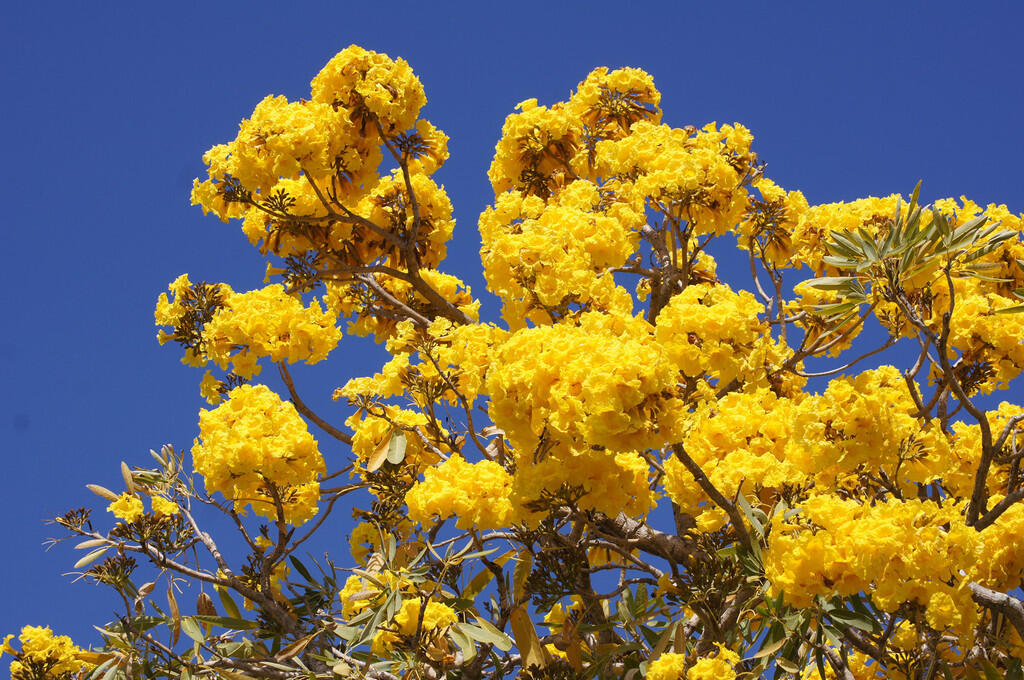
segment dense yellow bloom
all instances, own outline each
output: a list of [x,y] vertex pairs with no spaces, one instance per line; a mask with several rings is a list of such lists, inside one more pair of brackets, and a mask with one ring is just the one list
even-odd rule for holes
[[786,453],[790,462],[808,475],[814,475],[821,484],[834,486],[836,479],[862,465],[871,470],[882,469],[890,479],[911,491],[914,483],[930,483],[946,469],[949,456],[949,441],[934,422],[926,423],[914,416],[917,410],[899,370],[891,366],[884,366],[866,371],[852,378],[842,377],[831,380],[824,394],[803,400],[794,414],[795,445]]
[[747,291],[736,293],[724,284],[701,284],[689,286],[673,298],[657,317],[656,339],[667,352],[668,360],[686,376],[696,377],[706,372],[718,379],[722,387],[739,376],[744,365],[743,358],[752,351],[757,341],[767,333],[767,324],[759,319],[758,315],[764,313],[764,307]]
[[144,507],[142,501],[133,494],[127,493],[121,493],[117,500],[113,502],[108,506],[107,511],[113,513],[117,518],[132,522],[138,520],[144,513]]
[[753,181],[761,196],[761,202],[752,202],[744,221],[739,224],[736,230],[739,237],[737,246],[753,251],[775,267],[784,267],[788,265],[793,254],[792,232],[800,218],[810,206],[801,191],[786,191],[765,176]]
[[82,672],[91,669],[93,664],[78,659],[84,650],[74,645],[70,637],[64,635],[54,636],[50,627],[24,626],[18,637],[21,649],[16,651],[11,644],[14,635],[7,635],[0,650],[15,657],[10,664],[10,673],[12,680],[41,680],[45,678],[56,680],[63,680],[81,676]]
[[401,431],[405,433],[406,441],[405,464],[420,467],[437,463],[438,455],[425,445],[419,434],[426,436],[427,417],[421,413],[393,406],[383,406],[380,414],[357,412],[347,420],[346,424],[354,430],[352,452],[365,464],[382,446],[386,446],[394,433]]
[[674,128],[641,120],[633,125],[628,136],[616,141],[601,141],[596,145],[597,167],[602,176],[636,176],[633,189],[672,219],[689,221],[696,234],[723,234],[741,221],[748,207],[748,196],[744,181],[754,162],[750,149],[752,134],[741,124],[717,126],[712,123],[699,130]]
[[[417,204],[420,223],[417,233],[416,246],[422,268],[434,268],[444,259],[446,252],[446,243],[451,239],[455,224],[451,202],[445,190],[426,174],[416,173],[409,176]],[[372,222],[395,234],[411,232],[414,225],[415,215],[411,207],[411,198],[400,170],[396,170],[382,179],[355,208],[356,213],[364,216]],[[396,243],[375,232],[367,232],[359,242],[353,245],[361,250],[363,261],[370,262],[380,257],[385,257],[391,266],[400,267],[405,266],[405,254]]]
[[[969,497],[972,489],[975,473],[981,460],[982,442],[981,429],[979,425],[965,422],[957,422],[952,425],[954,437],[950,454],[950,460],[942,474],[943,486],[956,496]],[[1001,402],[996,410],[986,413],[991,431],[997,434],[1002,432],[1010,418],[1024,413],[1024,407],[1006,402]],[[995,493],[1005,493],[1008,489],[1012,466],[1011,461],[996,461],[988,473],[988,485]],[[1011,433],[1016,435],[1018,442],[1024,442],[1024,422],[1019,422]]]
[[677,385],[676,373],[667,362],[665,349],[655,341],[651,326],[641,318],[589,312],[579,316],[579,325],[564,324],[520,330],[510,336],[498,351],[485,382],[491,399],[490,415],[496,424],[506,432],[517,450],[533,451],[543,435],[556,441],[606,447],[615,451],[643,450],[679,439],[684,413],[680,400],[672,395]]
[[[354,123],[366,121],[371,117],[380,123],[386,135],[402,132],[412,127],[426,99],[422,86],[407,62],[402,59],[393,60],[386,55],[366,50],[356,45],[351,45],[331,59],[312,81],[312,101],[345,109]],[[374,136],[377,132],[371,123],[360,128],[360,134]]]
[[[1005,389],[1024,369],[1024,314],[997,314],[996,311],[1021,303],[1020,299],[1008,297],[993,291],[990,283],[972,278],[955,278],[954,283],[955,308],[950,323],[948,354],[952,363],[956,361],[960,353],[964,364],[976,363],[986,366],[989,371],[988,377],[978,382],[977,386],[983,393],[989,393],[998,388]],[[933,309],[945,311],[949,303],[949,289],[944,279],[933,287],[935,294]],[[930,324],[938,331],[941,323],[941,315],[935,314]]]
[[661,96],[649,74],[638,68],[623,68],[611,70],[605,67],[595,68],[579,86],[567,104],[573,113],[600,137],[609,138],[627,134],[631,125],[638,120],[645,119],[657,123],[661,117],[660,102]]
[[336,315],[330,310],[324,311],[316,300],[306,308],[298,298],[287,294],[281,284],[273,284],[261,289],[244,293],[232,293],[225,298],[224,305],[204,327],[203,333],[209,358],[226,370],[230,362],[234,373],[250,379],[259,369],[254,363],[255,358],[267,357],[276,362],[281,361],[315,363],[324,359],[340,340],[341,333],[335,325]]
[[[432,316],[430,303],[424,295],[405,280],[381,274],[373,276],[375,282],[386,294],[386,298],[368,290],[363,286],[354,284],[343,286],[329,284],[326,305],[340,316],[356,315],[356,319],[349,325],[349,333],[359,336],[376,336],[377,342],[391,340],[399,330],[400,323],[395,321],[392,314],[381,311],[394,309],[388,298],[393,298],[412,310]],[[479,301],[473,298],[470,288],[456,276],[430,269],[424,269],[419,272],[421,278],[443,298],[472,319],[479,319]],[[367,297],[373,298],[373,308],[368,308]]]
[[[761,495],[770,507],[777,492],[787,485],[798,487],[806,475],[787,459],[787,450],[792,434],[791,413],[795,405],[788,399],[779,398],[767,388],[747,393],[730,393],[714,404],[706,406],[699,411],[683,443],[687,454],[703,468],[716,488],[728,497],[734,497],[740,489],[747,495]],[[697,517],[706,512],[705,522],[724,523],[724,517],[700,488],[689,472],[677,458],[672,457],[664,463],[665,475],[663,482],[667,493],[685,511]]]
[[[157,325],[166,326],[176,326],[186,310],[182,300],[191,286],[188,274],[182,274],[169,285],[169,289],[174,299],[169,300],[166,293],[161,293],[158,299],[157,306],[154,314]],[[161,345],[169,338],[161,336]]]
[[564,487],[571,491],[578,490],[583,493],[576,502],[577,507],[597,511],[613,517],[623,512],[635,517],[645,515],[655,504],[656,495],[649,489],[649,464],[636,452],[614,453],[587,448],[576,450],[558,447],[539,462],[533,463],[519,455],[511,491],[513,503],[526,519],[540,519],[546,513],[528,512],[526,506],[543,498],[544,492],[555,494]]
[[[549,551],[528,567],[525,553],[565,541],[594,571],[619,572],[627,609],[670,606],[669,621],[697,617],[700,638],[740,645],[777,625],[774,598],[821,621],[820,599],[863,597],[891,617],[879,661],[836,646],[857,679],[900,675],[929,644],[938,658],[986,657],[1005,668],[1003,639],[1019,642],[972,600],[972,582],[1006,594],[1024,577],[1024,502],[967,527],[967,506],[982,457],[982,430],[956,404],[933,361],[919,373],[924,409],[898,368],[885,366],[831,379],[822,393],[808,393],[800,359],[844,355],[867,324],[848,318],[837,330],[820,310],[842,296],[776,275],[805,266],[816,275],[850,274],[826,262],[827,245],[840,231],[883,240],[900,219],[898,194],[819,205],[763,176],[750,130],[740,124],[677,128],[662,124],[661,97],[650,75],[638,69],[594,69],[562,103],[523,102],[506,118],[488,174],[496,199],[478,218],[485,281],[502,303],[503,327],[479,322],[480,303],[460,278],[440,271],[455,224],[452,202],[435,174],[448,158],[448,136],[419,115],[427,97],[407,62],[352,46],[335,56],[312,81],[309,100],[267,96],[241,124],[236,138],[205,153],[206,177],[194,183],[192,201],[223,219],[238,218],[248,241],[271,259],[266,270],[300,292],[325,284],[326,296],[308,305],[278,284],[243,293],[178,277],[156,303],[160,340],[183,344],[186,363],[233,371],[223,382],[207,371],[199,391],[216,409],[203,411],[193,451],[195,471],[239,509],[299,525],[317,513],[324,460],[296,409],[262,385],[226,388],[260,372],[259,360],[321,362],[339,342],[338,318],[347,318],[352,332],[384,343],[390,359],[334,391],[356,411],[348,418],[355,471],[371,488],[372,510],[358,509],[348,545],[360,565],[332,605],[348,620],[392,603],[371,644],[383,672],[400,675],[427,657],[442,674],[458,665],[448,643],[473,628],[448,631],[466,613],[441,602],[479,595],[489,570],[467,567],[456,580],[401,570],[450,517],[460,532],[512,528],[505,538],[523,546],[509,585],[519,605],[547,598],[546,627],[564,643],[546,649],[580,674],[599,674],[605,651],[575,626],[599,627],[604,602],[567,602],[576,569],[545,573]],[[1024,285],[1024,242],[1017,236],[971,260],[995,280],[970,278],[963,252],[944,255],[903,282],[890,260],[856,270],[875,319],[895,338],[921,336],[896,302],[903,294],[942,341],[928,343],[926,359],[944,344],[969,395],[1008,387],[1024,369],[1024,315],[1001,315]],[[649,680],[718,680],[750,674],[752,649],[717,644],[701,657],[677,644],[648,662]],[[768,310],[754,295],[721,282],[712,256],[724,236],[736,239],[778,286]],[[986,472],[981,516],[1018,488],[1022,422]],[[765,520],[749,522],[762,550],[740,550],[727,511],[712,501],[682,461],[692,457],[719,493]],[[963,197],[934,202],[955,229],[980,214],[1018,234],[1024,222],[1003,206],[981,206]],[[619,537],[600,516],[645,518],[663,494],[671,498],[678,544],[654,525]],[[154,523],[181,512],[165,480],[147,487]],[[145,517],[141,497],[124,493],[107,509],[129,523]],[[626,579],[649,556],[671,557],[671,570],[659,579]],[[1024,408],[1006,402],[986,416],[996,433]],[[741,607],[739,630],[712,630],[724,607]],[[276,598],[295,616],[306,616],[280,593],[287,569],[280,564],[271,576]],[[609,606],[603,613],[621,632],[640,623]],[[516,621],[510,618],[524,665],[530,656]],[[270,539],[259,537],[253,558],[272,550]],[[808,680],[818,669],[801,667],[790,674]],[[386,455],[404,440],[402,461]],[[495,559],[503,568],[521,546]],[[484,461],[469,455],[485,439]],[[946,330],[942,313],[956,302]],[[684,546],[694,559],[675,559]]]
[[509,526],[515,519],[515,512],[509,498],[512,478],[499,464],[486,460],[473,464],[468,463],[461,455],[453,455],[438,466],[426,470],[424,481],[417,483],[406,495],[410,519],[417,522],[426,523],[435,517],[444,519],[453,515],[457,517],[456,527],[463,529],[478,527],[482,529],[491,529]]
[[[960,509],[951,503],[941,507],[929,501],[916,500],[879,502],[872,506],[824,494],[812,497],[802,503],[800,516],[811,523],[800,525],[798,518],[776,522],[765,558],[765,572],[775,593],[783,591],[788,602],[798,607],[810,607],[815,596],[848,595],[866,591],[878,607],[891,612],[908,600],[936,607],[929,620],[953,627],[957,634],[966,636],[978,618],[977,606],[973,604],[965,580],[953,589],[948,585],[964,569],[989,559],[981,551],[984,535],[965,525]],[[1005,535],[998,529],[990,534],[996,541],[1005,540]],[[1017,579],[1023,565],[1017,557]],[[960,613],[953,617],[951,608]]]
[[234,503],[237,510],[249,504],[256,514],[270,518],[277,516],[273,493],[283,505],[286,519],[293,524],[302,524],[316,513],[319,488],[316,478],[324,472],[324,463],[316,443],[291,403],[283,401],[264,385],[243,385],[232,390],[226,401],[215,409],[200,411],[200,435],[192,449],[195,471],[204,476],[207,493],[220,492]]
[[494,159],[487,174],[496,195],[510,189],[547,195],[552,175],[564,173],[564,162],[574,156],[582,138],[582,124],[569,108],[560,103],[549,108],[537,105],[537,100],[526,100],[518,106],[520,113],[509,114],[502,128],[502,136],[496,146]]
[[[470,324],[458,326],[441,319],[438,329],[431,328],[431,333],[435,340],[439,343],[435,350],[438,366],[447,372],[460,393],[472,403],[475,397],[486,393],[485,381],[489,367],[495,355],[508,336],[508,332],[490,324]],[[426,362],[421,362],[421,371],[432,374],[428,367]]]
[[638,229],[644,225],[642,206],[620,200],[611,200],[589,181],[571,182],[547,203],[536,197],[513,192],[499,196],[494,207],[486,210],[480,217],[481,254],[489,289],[503,299],[505,318],[511,329],[522,328],[527,317],[543,324],[553,321],[550,311],[573,304],[630,315],[633,305],[631,296],[608,275],[609,270],[623,265],[638,246]]

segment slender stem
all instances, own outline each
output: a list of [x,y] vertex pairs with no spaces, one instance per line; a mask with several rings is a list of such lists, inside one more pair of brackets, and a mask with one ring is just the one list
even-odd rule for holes
[[711,499],[717,505],[728,515],[733,525],[738,539],[746,550],[752,551],[752,541],[741,514],[735,504],[724,496],[713,484],[699,465],[686,452],[682,444],[672,444],[673,451],[697,482],[702,489]]
[[342,432],[325,421],[308,407],[299,397],[292,378],[284,362],[277,362],[280,374],[289,392],[292,401],[296,409],[316,424],[323,430],[338,440],[348,445],[352,445],[352,437]]

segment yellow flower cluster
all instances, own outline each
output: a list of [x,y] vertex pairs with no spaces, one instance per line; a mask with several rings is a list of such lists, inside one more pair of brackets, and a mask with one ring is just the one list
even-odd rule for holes
[[435,517],[443,519],[454,515],[457,519],[456,527],[467,530],[475,526],[482,529],[494,529],[508,526],[516,521],[516,512],[510,500],[511,476],[497,463],[486,460],[472,464],[456,453],[438,466],[426,470],[424,481],[418,483],[405,495],[409,510],[409,518],[415,522],[426,524]]
[[[292,102],[281,96],[269,96],[257,105],[250,118],[243,121],[235,140],[212,148],[203,158],[209,169],[207,181],[195,180],[192,201],[224,219],[244,216],[248,209],[242,202],[225,201],[224,184],[236,180],[246,191],[266,196],[274,193],[280,180],[295,180],[302,174],[313,181],[336,176],[343,180],[335,185],[343,196],[350,199],[362,196],[374,178],[382,157],[377,122],[385,135],[394,135],[414,127],[420,110],[426,100],[422,87],[406,62],[351,46],[334,57],[312,81],[312,99]],[[440,144],[440,137],[425,127],[423,131]]]
[[[167,293],[161,293],[158,297],[157,304],[154,315],[157,326],[177,326],[186,311],[185,300],[192,285],[187,274],[182,274],[169,284],[168,288],[172,296],[169,300]],[[161,332],[159,338],[162,345],[172,337],[168,334]]]
[[624,512],[635,517],[644,515],[655,505],[656,495],[649,487],[649,464],[635,452],[614,454],[590,449],[572,450],[560,447],[535,464],[518,455],[516,471],[510,475],[498,463],[486,460],[470,464],[457,454],[439,465],[426,470],[424,480],[416,484],[406,495],[410,520],[425,524],[436,518],[457,517],[457,528],[497,529],[521,522],[531,523],[544,517],[546,513],[530,508],[532,504],[565,491],[573,496],[577,507],[614,516]]
[[660,204],[668,217],[688,220],[695,234],[723,234],[742,221],[748,206],[748,196],[744,181],[752,172],[757,158],[749,151],[753,138],[749,130],[740,124],[716,126],[713,122],[697,132],[693,128],[679,129],[642,120],[634,125],[623,139],[597,142],[596,149],[598,173],[602,176],[636,177],[632,190],[651,201],[652,205]]
[[[1019,304],[1022,300],[1008,297],[992,290],[991,283],[972,278],[953,278],[955,306],[950,325],[948,354],[951,362],[955,362],[959,351],[964,364],[983,364],[991,370],[991,376],[977,384],[983,393],[990,393],[996,389],[1005,389],[1024,369],[1024,314],[997,314],[998,310]],[[944,310],[949,307],[949,290],[944,278],[933,286],[934,293],[933,310]],[[941,314],[935,314],[930,323],[937,331],[941,323]]]
[[168,499],[158,496],[152,496],[151,499],[152,510],[157,517],[166,517],[180,514],[180,508],[177,503]]
[[[741,490],[754,502],[758,497],[771,505],[785,485],[799,486],[806,476],[788,460],[787,453],[792,435],[791,413],[795,407],[791,400],[778,397],[767,388],[751,392],[732,392],[713,405],[707,405],[699,410],[683,443],[686,453],[705,470],[715,487],[727,497],[732,498]],[[716,530],[727,521],[725,514],[715,506],[697,484],[693,477],[677,458],[673,457],[664,463],[665,475],[663,481],[666,492],[683,510],[697,519],[699,529]]]
[[581,490],[583,494],[576,502],[577,507],[587,510],[594,510],[613,517],[623,512],[635,517],[643,516],[655,505],[656,495],[649,489],[649,465],[639,454],[632,452],[614,454],[587,448],[575,450],[559,447],[539,462],[531,463],[519,456],[511,490],[511,500],[524,520],[540,520],[546,512],[529,512],[525,506],[542,498],[544,492],[554,494],[564,487]]
[[733,680],[736,676],[736,666],[741,660],[737,653],[718,643],[714,643],[717,651],[715,656],[704,656],[698,659],[686,674],[686,680]]
[[292,524],[302,524],[316,514],[319,495],[317,477],[325,471],[324,463],[314,439],[291,403],[281,401],[280,397],[264,385],[243,385],[232,390],[224,403],[214,409],[200,411],[200,435],[192,449],[195,471],[204,476],[207,493],[220,492],[235,504],[237,510],[249,504],[256,514],[270,518],[277,518],[276,502],[282,503],[285,519]]
[[[954,437],[950,460],[946,464],[942,474],[943,487],[952,494],[961,497],[970,497],[975,473],[980,462],[982,449],[982,438],[980,425],[961,421],[952,424]],[[1009,489],[1013,466],[1011,460],[995,461],[988,474],[988,487],[996,493],[1003,493]],[[1015,405],[1008,402],[1001,402],[996,410],[987,412],[987,419],[993,433],[1001,433],[1010,418],[1024,413],[1024,406]],[[1010,435],[1016,435],[1018,442],[1024,442],[1024,422],[1019,422]]]
[[[402,59],[392,60],[387,55],[368,51],[356,45],[351,45],[331,59],[311,83],[313,101],[328,104],[340,111],[346,111],[354,121],[362,121],[371,113],[380,123],[386,136],[412,128],[420,110],[427,101],[421,84],[406,61]],[[360,130],[361,134],[374,135],[373,128]]]
[[396,572],[387,570],[383,571],[365,572],[361,575],[354,574],[348,577],[344,587],[339,594],[343,609],[343,616],[347,619],[357,615],[369,607],[381,604],[385,595],[385,588],[392,590],[408,590],[413,586],[412,582],[407,580],[407,571],[403,569]]
[[512,189],[545,197],[568,176],[594,179],[593,143],[600,140],[614,140],[628,134],[631,125],[641,120],[660,121],[660,96],[649,75],[638,69],[622,69],[610,71],[606,68],[598,68],[587,77],[567,103],[558,103],[551,107],[538,106],[536,99],[527,100],[516,106],[521,112],[507,116],[488,175],[496,195]]
[[752,182],[761,195],[760,201],[752,201],[744,221],[738,225],[736,232],[739,237],[737,246],[743,249],[753,249],[756,255],[761,256],[770,264],[780,268],[786,266],[793,254],[792,233],[800,218],[809,207],[808,202],[801,191],[786,191],[770,179],[762,176]]
[[[1020,238],[1006,240],[992,251],[977,258],[975,262],[991,265],[995,268],[984,271],[985,275],[998,281],[986,281],[990,289],[1008,298],[1013,291],[1024,287],[1024,268],[1017,263],[1024,259],[1024,239]],[[933,206],[945,215],[953,229],[975,218],[984,215],[987,219],[986,225],[998,224],[998,229],[1020,232],[1024,229],[1024,215],[1015,215],[1009,211],[1006,205],[988,204],[983,210],[978,204],[961,195],[959,207],[956,200],[951,198],[935,200]]]
[[546,203],[538,197],[513,191],[499,196],[494,207],[489,208],[480,216],[481,254],[489,289],[504,301],[504,319],[512,330],[523,327],[527,318],[543,324],[553,321],[551,310],[563,310],[569,303],[622,314],[631,314],[633,302],[628,292],[615,284],[609,270],[623,265],[638,246],[638,231],[645,223],[642,204],[610,199],[591,182],[575,180]]
[[646,680],[684,680],[685,676],[685,669],[686,655],[681,653],[667,652],[661,654],[648,665]]
[[383,446],[387,446],[393,433],[404,430],[406,437],[405,464],[418,468],[433,464],[439,460],[437,454],[424,445],[423,441],[415,431],[417,427],[422,435],[426,436],[427,417],[421,413],[393,406],[381,406],[381,412],[377,414],[358,411],[346,421],[346,425],[354,430],[352,446],[352,450],[361,462],[365,463]]
[[[811,497],[802,503],[800,517],[776,522],[765,558],[765,572],[775,593],[784,592],[788,602],[797,607],[811,607],[815,596],[850,595],[861,592],[869,593],[875,604],[886,611],[893,611],[907,600],[932,608],[929,623],[940,629],[950,625],[959,634],[966,636],[978,619],[977,607],[972,603],[966,578],[951,586],[958,578],[958,573],[978,561],[979,533],[965,525],[959,508],[951,503],[941,507],[934,503],[921,500],[878,502],[870,506],[824,494]],[[993,535],[1006,536],[998,529]]]
[[853,378],[842,377],[832,380],[823,394],[809,397],[801,402],[793,414],[794,446],[787,453],[787,459],[805,473],[814,476],[818,484],[831,488],[845,475],[863,466],[871,471],[882,470],[888,478],[908,492],[916,490],[914,483],[930,483],[948,467],[950,443],[935,422],[926,423],[914,415],[917,410],[899,370],[891,365],[862,372]]
[[662,654],[650,663],[646,676],[647,680],[731,680],[737,677],[735,667],[740,661],[739,655],[726,647],[716,643],[716,655],[700,657],[690,668],[686,670],[686,654],[667,652]]
[[745,361],[756,345],[768,332],[767,324],[757,317],[766,310],[749,292],[734,293],[726,284],[699,284],[689,286],[673,297],[657,318],[655,336],[659,344],[665,348],[669,362],[688,377],[697,377],[707,373],[718,380],[720,386],[726,386],[733,378],[740,377],[749,363]]
[[[425,268],[434,268],[444,259],[446,252],[446,243],[451,239],[455,224],[452,205],[446,191],[426,175],[418,173],[410,176],[420,222],[416,243],[421,265]],[[392,233],[402,235],[412,231],[415,216],[412,206],[412,201],[400,170],[396,170],[390,174],[381,178],[375,187],[356,205],[355,212]],[[400,266],[405,263],[405,254],[394,241],[374,232],[369,232],[353,244],[359,251],[358,261],[371,262],[379,258],[386,258],[391,266]]]
[[[264,252],[283,257],[312,254],[317,268],[356,268],[374,264],[403,269],[412,266],[403,243],[412,233],[418,268],[435,268],[443,258],[454,226],[451,203],[443,188],[428,177],[448,159],[448,136],[427,121],[417,119],[426,100],[422,86],[407,63],[353,45],[336,55],[313,80],[310,99],[291,102],[280,96],[267,97],[241,125],[234,141],[213,147],[204,157],[209,178],[194,183],[192,201],[225,220],[242,217],[244,234]],[[387,293],[367,295],[359,283],[334,291],[330,314],[360,314],[355,330],[386,336],[390,327],[376,328],[370,318],[387,316],[367,307],[367,300],[416,297],[407,282],[380,275],[380,283]],[[384,155],[395,158],[409,173],[398,167],[382,177],[378,174]],[[235,356],[243,376],[255,370],[251,356],[244,351]],[[467,314],[474,310],[472,298],[457,303]],[[268,274],[283,270],[268,265]]]
[[392,623],[397,632],[382,629],[374,638],[372,644],[372,651],[376,654],[383,654],[390,650],[399,641],[400,637],[411,637],[419,633],[427,633],[437,630],[445,629],[458,621],[458,617],[454,610],[442,603],[432,600],[427,601],[425,609],[421,598],[411,598],[403,601],[400,611],[396,613]]
[[225,298],[224,304],[204,327],[203,332],[207,356],[225,371],[230,363],[234,374],[247,378],[259,373],[258,358],[267,357],[276,362],[282,361],[316,363],[326,358],[340,340],[341,333],[336,326],[336,314],[330,310],[324,311],[315,299],[308,308],[296,297],[286,293],[282,284],[272,284],[261,289],[243,293],[232,293]]
[[656,342],[650,325],[641,318],[587,312],[579,316],[578,325],[563,324],[520,330],[511,334],[498,351],[485,382],[491,399],[490,414],[496,425],[506,432],[517,450],[531,452],[544,436],[556,442],[605,447],[618,452],[658,447],[679,437],[685,413],[682,403],[675,395],[676,373],[666,360],[666,351]]
[[[430,332],[432,339],[438,343],[434,350],[439,368],[446,372],[461,394],[472,404],[475,397],[485,393],[485,380],[493,357],[509,335],[507,331],[490,324],[455,325],[442,318],[431,325]],[[437,371],[430,362],[422,360],[418,368],[423,377],[433,377]]]
[[23,626],[18,637],[22,649],[16,650],[11,644],[14,634],[6,635],[0,648],[0,652],[9,654],[16,658],[10,662],[10,675],[12,680],[40,680],[44,677],[55,680],[68,680],[74,677],[84,677],[83,672],[91,669],[94,664],[79,659],[84,651],[76,646],[68,636],[63,635],[55,636],[49,627]]

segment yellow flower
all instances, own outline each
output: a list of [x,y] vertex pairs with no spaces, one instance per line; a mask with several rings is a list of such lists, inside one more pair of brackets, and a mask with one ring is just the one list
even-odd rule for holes
[[180,507],[174,502],[159,496],[153,496],[151,499],[152,506],[154,514],[158,517],[162,517],[176,515],[180,513]]
[[122,493],[117,500],[113,502],[108,506],[107,511],[113,513],[117,518],[132,522],[138,520],[144,513],[144,509],[142,501],[131,493]]

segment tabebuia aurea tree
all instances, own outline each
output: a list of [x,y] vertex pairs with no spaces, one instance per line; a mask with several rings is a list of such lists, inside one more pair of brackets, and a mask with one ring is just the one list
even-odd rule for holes
[[[817,206],[768,179],[744,125],[664,125],[654,80],[640,69],[596,69],[562,102],[547,106],[528,99],[507,118],[488,174],[496,197],[478,220],[484,276],[502,305],[500,318],[484,320],[469,287],[443,267],[454,225],[451,202],[433,175],[448,157],[446,134],[420,116],[425,92],[407,62],[352,46],[335,56],[313,80],[309,100],[267,96],[243,122],[236,138],[205,153],[208,177],[193,184],[192,203],[241,229],[267,259],[265,286],[246,292],[180,275],[156,304],[159,341],[184,351],[184,363],[205,370],[198,389],[207,401],[191,451],[164,446],[151,463],[123,464],[124,488],[89,487],[110,505],[55,518],[84,553],[74,569],[115,591],[123,609],[88,651],[46,627],[28,626],[4,640],[13,678],[193,679],[300,678],[650,678],[1022,678],[1024,606],[1018,595],[1024,568],[1024,407],[988,395],[1012,390],[1024,366],[1024,253],[1020,218],[1001,205],[980,206],[966,198],[920,203],[918,191]],[[314,412],[298,393],[288,365],[323,362],[357,335],[384,343],[391,358],[375,373],[339,384],[331,408]],[[747,290],[718,276],[710,245],[740,248]],[[864,361],[899,342],[906,366]],[[330,533],[337,548],[326,556],[308,553],[309,538]]]

